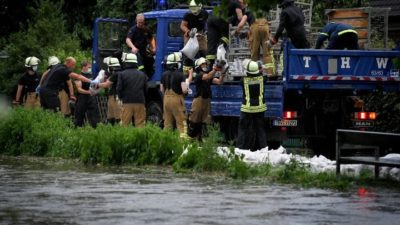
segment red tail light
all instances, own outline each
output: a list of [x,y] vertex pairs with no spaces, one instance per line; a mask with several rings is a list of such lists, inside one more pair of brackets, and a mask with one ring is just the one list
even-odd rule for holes
[[360,120],[375,120],[376,118],[376,113],[374,112],[355,112],[354,114],[354,118]]
[[285,118],[283,119],[292,119],[297,118],[297,112],[295,111],[284,111],[283,117]]

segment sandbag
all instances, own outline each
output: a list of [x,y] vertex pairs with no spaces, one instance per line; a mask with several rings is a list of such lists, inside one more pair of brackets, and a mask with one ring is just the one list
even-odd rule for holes
[[[105,81],[105,72],[104,70],[100,70],[100,71],[98,75],[94,80],[98,82],[99,83],[101,83]],[[101,88],[97,88],[90,86],[90,92],[95,95],[96,94],[98,94],[100,92]]]
[[194,60],[197,53],[198,53],[199,49],[199,44],[197,39],[194,35],[194,37],[190,37],[188,41],[182,50],[179,51],[186,56],[188,58],[192,60]]

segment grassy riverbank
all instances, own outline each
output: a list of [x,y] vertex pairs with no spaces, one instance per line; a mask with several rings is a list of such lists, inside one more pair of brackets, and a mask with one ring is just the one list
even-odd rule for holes
[[100,124],[95,130],[90,127],[75,128],[69,119],[64,118],[61,115],[41,110],[27,110],[19,108],[12,110],[0,119],[0,154],[12,156],[28,156],[53,157],[67,159],[73,159],[85,165],[105,166],[120,165],[131,165],[135,166],[148,165],[154,165],[171,166],[177,173],[190,172],[225,175],[234,179],[261,179],[268,182],[297,185],[303,187],[327,188],[339,190],[348,190],[358,186],[386,186],[400,189],[400,182],[388,180],[381,180],[375,181],[371,173],[364,173],[358,178],[342,176],[339,180],[332,172],[314,173],[310,172],[308,166],[300,164],[293,160],[288,165],[274,166],[267,164],[250,165],[243,162],[241,157],[234,154],[233,147],[225,158],[216,152],[217,146],[221,146],[222,138],[216,126],[211,126],[207,136],[202,143],[180,139],[178,133],[162,130],[157,126],[149,125],[141,129],[131,127],[127,128]]

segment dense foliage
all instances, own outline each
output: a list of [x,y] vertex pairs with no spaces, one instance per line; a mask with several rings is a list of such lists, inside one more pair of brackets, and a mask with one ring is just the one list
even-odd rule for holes
[[[75,128],[70,121],[59,114],[39,109],[33,110],[27,110],[19,107],[1,115],[0,122],[0,155],[25,156],[43,156],[77,160],[85,164],[98,166],[117,165],[161,165],[172,166],[176,172],[201,172],[223,174],[235,179],[260,178],[264,181],[281,183],[296,184],[306,187],[333,188],[339,190],[347,190],[355,184],[369,184],[373,185],[378,184],[372,180],[372,174],[359,178],[342,177],[338,180],[333,172],[311,173],[307,166],[294,161],[284,166],[274,166],[267,164],[250,165],[243,162],[242,157],[234,154],[233,148],[224,151],[225,157],[216,152],[222,138],[216,126],[209,127],[208,132],[202,143],[179,139],[179,133],[161,130],[158,126],[149,125],[144,128],[113,126],[100,124],[96,129],[89,127]],[[379,185],[392,185],[397,186],[390,181],[379,181]]]

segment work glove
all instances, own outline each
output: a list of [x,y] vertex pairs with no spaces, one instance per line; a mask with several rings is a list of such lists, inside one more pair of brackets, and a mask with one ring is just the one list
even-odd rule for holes
[[197,28],[192,28],[189,33],[189,37],[192,38],[194,38],[197,32]]
[[35,90],[36,94],[39,94],[40,90],[40,85],[38,85]]

